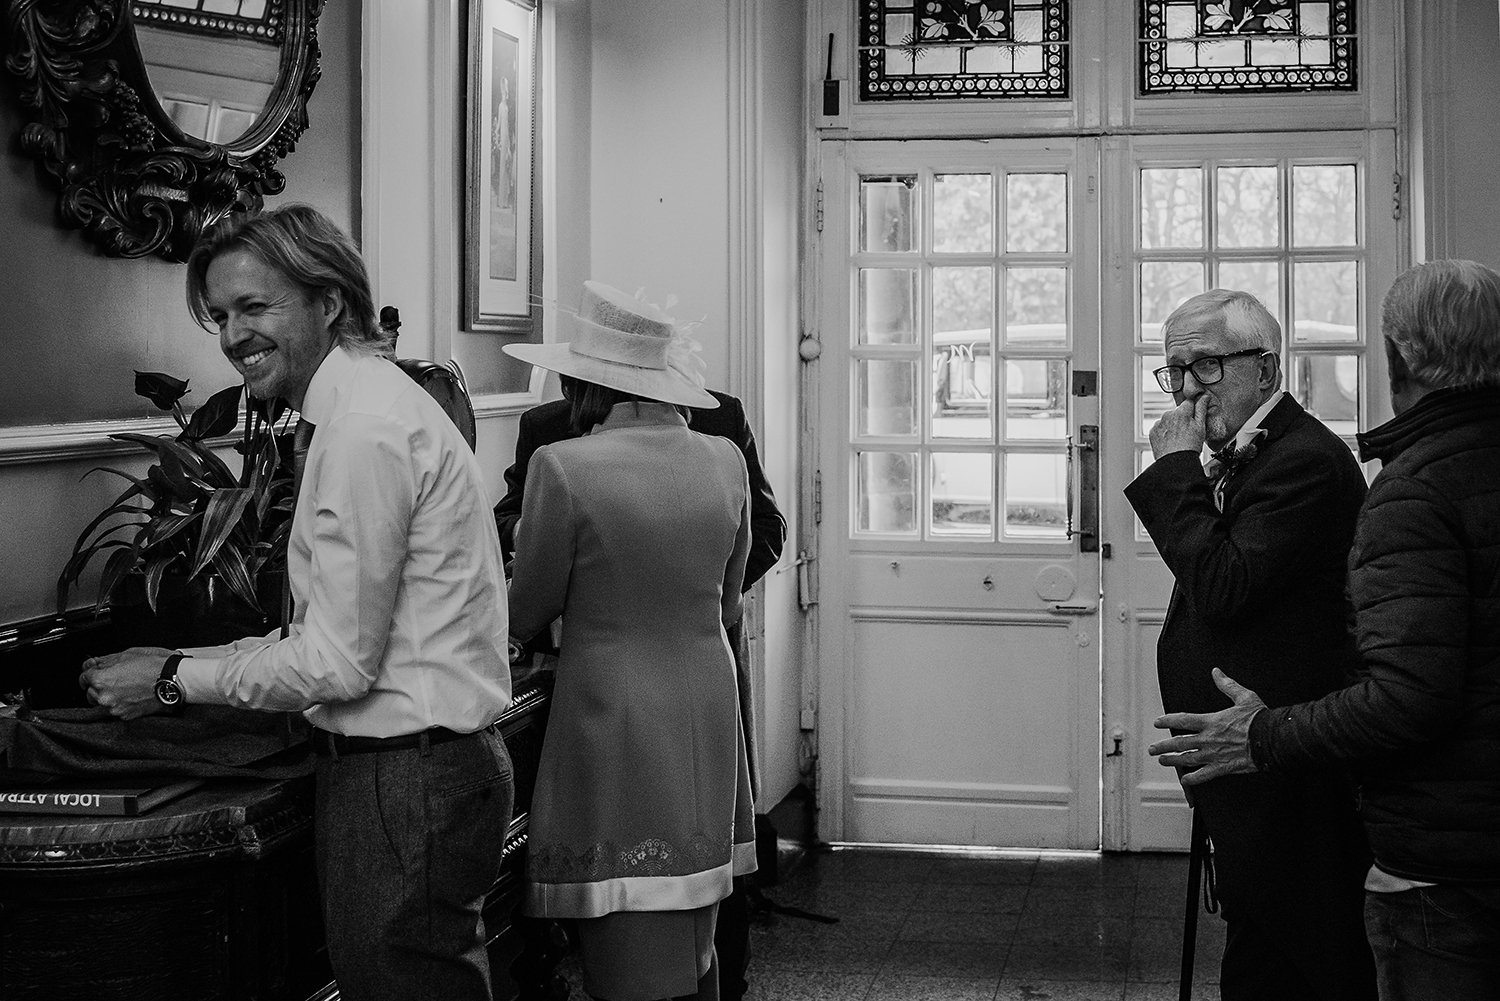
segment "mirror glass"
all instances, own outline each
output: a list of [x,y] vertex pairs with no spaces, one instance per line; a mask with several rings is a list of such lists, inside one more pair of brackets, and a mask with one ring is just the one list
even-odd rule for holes
[[153,91],[165,113],[186,135],[221,145],[230,144],[251,132],[270,104],[281,69],[284,34],[280,0],[132,0],[136,38]]

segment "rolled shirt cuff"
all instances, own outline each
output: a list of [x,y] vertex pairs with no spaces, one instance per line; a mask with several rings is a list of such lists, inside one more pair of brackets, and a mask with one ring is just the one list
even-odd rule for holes
[[220,660],[195,657],[186,652],[184,658],[178,665],[177,679],[187,704],[226,704],[226,700],[218,689],[217,679]]

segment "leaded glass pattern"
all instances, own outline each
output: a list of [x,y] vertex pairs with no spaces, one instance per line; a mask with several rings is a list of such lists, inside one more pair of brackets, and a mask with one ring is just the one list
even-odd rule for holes
[[282,0],[132,0],[132,15],[138,22],[175,30],[199,34],[229,35],[269,42],[280,42],[284,28],[283,21]]
[[1297,91],[1354,91],[1358,84],[1354,0],[1140,0],[1140,86],[1143,94],[1221,92],[1266,93]]
[[886,101],[1065,97],[1069,96],[1068,0],[861,0],[860,97],[867,101]]

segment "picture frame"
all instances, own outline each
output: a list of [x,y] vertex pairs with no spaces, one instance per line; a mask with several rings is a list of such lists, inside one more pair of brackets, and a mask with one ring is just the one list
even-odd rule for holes
[[471,331],[520,334],[537,339],[541,330],[541,275],[536,184],[539,36],[539,10],[535,0],[471,0],[468,45],[469,73],[465,183],[464,328]]

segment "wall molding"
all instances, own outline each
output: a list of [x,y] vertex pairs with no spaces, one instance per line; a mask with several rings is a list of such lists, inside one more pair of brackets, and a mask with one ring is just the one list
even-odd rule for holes
[[758,439],[764,436],[762,385],[763,379],[764,333],[761,301],[763,281],[761,262],[764,244],[761,220],[762,202],[759,155],[761,131],[760,68],[760,0],[728,4],[728,72],[727,89],[729,198],[728,213],[728,389],[744,403],[747,419]]
[[146,454],[140,445],[130,442],[113,440],[110,435],[122,433],[174,436],[181,430],[172,418],[163,417],[120,420],[110,420],[0,428],[0,466],[56,461],[78,460],[127,453]]

